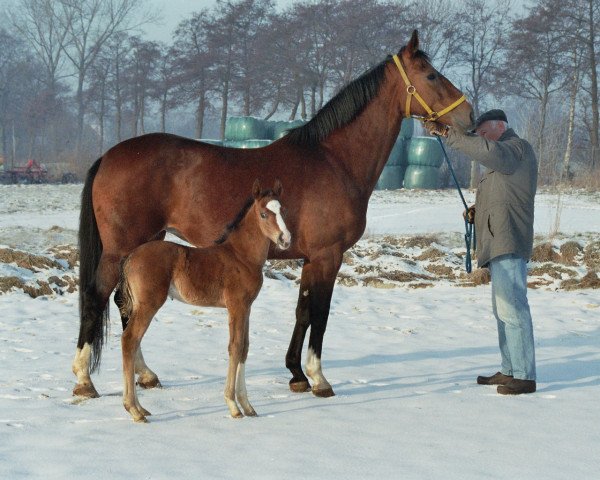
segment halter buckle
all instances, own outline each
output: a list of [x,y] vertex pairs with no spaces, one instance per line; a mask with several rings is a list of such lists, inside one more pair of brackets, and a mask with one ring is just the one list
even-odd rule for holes
[[416,88],[412,85],[408,85],[406,89],[407,93],[410,95],[414,95],[415,91],[416,93]]

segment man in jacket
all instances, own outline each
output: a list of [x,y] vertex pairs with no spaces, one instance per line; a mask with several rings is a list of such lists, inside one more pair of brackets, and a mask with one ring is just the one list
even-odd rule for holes
[[477,188],[475,208],[467,213],[474,216],[477,243],[476,248],[479,267],[489,267],[491,275],[493,313],[497,320],[498,333],[501,356],[501,370],[492,376],[478,376],[477,384],[498,385],[497,393],[512,395],[536,392],[535,354],[532,321],[527,298],[527,262],[531,257],[533,242],[534,200],[537,183],[537,160],[530,144],[519,137],[508,125],[505,113],[497,109],[482,114],[476,121],[474,133],[467,133],[433,122],[425,122],[430,133],[447,137],[448,145],[465,154],[487,168]]

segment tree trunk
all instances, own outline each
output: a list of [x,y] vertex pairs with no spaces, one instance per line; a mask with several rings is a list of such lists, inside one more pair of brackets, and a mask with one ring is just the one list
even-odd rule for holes
[[205,104],[205,92],[202,92],[199,98],[196,114],[196,130],[195,134],[198,139],[202,138],[204,120]]
[[222,107],[220,127],[220,136],[221,140],[225,140],[225,130],[228,111],[228,104],[229,82],[228,78],[224,83],[223,88],[222,103]]
[[599,123],[600,124],[598,98],[598,84],[597,65],[595,49],[595,22],[593,4],[593,0],[588,0],[589,12],[588,18],[589,24],[589,36],[587,40],[590,66],[591,94],[592,123],[590,135],[590,140],[592,151],[592,156],[591,163],[592,169],[600,164]]

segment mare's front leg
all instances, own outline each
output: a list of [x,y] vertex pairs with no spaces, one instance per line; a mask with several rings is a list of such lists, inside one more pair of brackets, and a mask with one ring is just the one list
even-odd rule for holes
[[333,396],[334,392],[331,386],[322,373],[321,364],[322,345],[327,323],[332,295],[336,277],[341,265],[342,257],[342,249],[329,249],[320,252],[305,263],[303,268],[298,303],[296,311],[296,324],[286,358],[286,366],[292,373],[293,377],[290,381],[290,389],[296,392],[307,391],[310,387],[308,381],[301,368],[301,353],[305,335],[309,325],[311,329],[306,366],[306,372],[313,382],[312,391],[314,395],[321,397]]

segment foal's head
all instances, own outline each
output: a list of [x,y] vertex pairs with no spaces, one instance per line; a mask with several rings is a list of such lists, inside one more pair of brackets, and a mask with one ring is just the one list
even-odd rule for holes
[[282,186],[280,181],[276,180],[272,190],[262,191],[258,178],[254,183],[252,191],[254,200],[253,211],[256,216],[259,227],[263,234],[277,245],[277,247],[283,250],[289,248],[291,241],[291,235],[284,221],[285,211],[282,207],[279,200],[282,190]]

